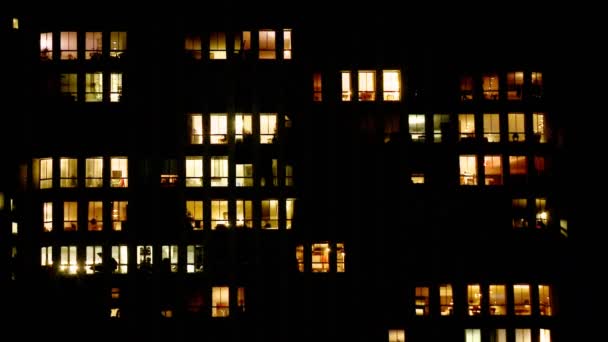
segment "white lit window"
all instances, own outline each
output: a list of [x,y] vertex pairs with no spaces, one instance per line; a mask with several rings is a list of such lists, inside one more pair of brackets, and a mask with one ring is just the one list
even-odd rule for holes
[[43,60],[52,60],[53,58],[53,33],[51,32],[45,32],[40,34],[40,59]]
[[112,247],[112,259],[110,268],[114,270],[115,273],[126,274],[128,273],[128,245],[116,245]]
[[531,336],[531,329],[515,329],[515,342],[530,342],[532,341]]
[[270,144],[274,142],[276,136],[277,126],[277,114],[260,114],[260,144]]
[[203,157],[197,156],[187,156],[186,159],[186,187],[203,187]]
[[122,73],[110,73],[110,102],[119,102],[121,101],[122,91]]
[[291,198],[289,198],[285,200],[285,228],[287,229],[291,229],[292,227],[292,223],[294,212],[295,199]]
[[53,265],[53,247],[51,246],[44,246],[46,247],[41,247],[41,266],[44,266],[49,267]]
[[539,332],[540,336],[539,337],[539,342],[551,342],[551,333],[550,329],[543,329],[541,328]]
[[45,189],[52,188],[53,168],[53,162],[52,158],[45,158],[39,160],[39,185],[40,189]]
[[60,52],[61,50],[60,59],[63,60],[73,60],[77,59],[77,32],[60,32]]
[[460,140],[471,138],[475,138],[475,118],[474,114],[459,114],[458,116],[459,128],[459,132]]
[[162,245],[161,248],[161,267],[164,272],[171,272],[173,273],[178,272],[178,245]]
[[375,101],[375,71],[358,71],[358,87],[359,85],[358,93],[358,97],[359,101]]
[[409,133],[413,142],[424,142],[426,137],[425,132],[425,114],[408,114],[408,121]]
[[190,136],[189,134],[191,144],[203,144],[203,122],[201,114],[192,114],[189,116],[190,132]]
[[465,342],[481,342],[481,330],[479,329],[465,329]]
[[460,185],[478,185],[477,170],[477,157],[474,155],[462,155],[459,157],[460,175]]
[[43,230],[46,232],[51,232],[53,229],[53,203],[51,202],[44,202],[43,205]]
[[210,140],[211,144],[225,144],[228,142],[227,129],[227,114],[210,114]]
[[60,246],[60,259],[59,272],[66,274],[76,274],[78,271],[77,248],[76,246]]
[[96,272],[101,272],[103,269],[102,246],[98,245],[94,246],[86,246],[85,265],[85,272],[88,274],[92,274]]
[[236,187],[249,187],[253,186],[253,164],[236,164]]
[[18,233],[18,222],[12,222],[11,225],[11,232],[13,235],[17,235]]
[[351,74],[349,71],[342,71],[341,74],[341,87],[342,101],[351,101],[352,97]]
[[223,187],[228,186],[228,156],[212,156],[211,159],[211,187]]
[[500,129],[499,114],[493,114],[483,113],[483,132],[486,142],[500,142]]
[[524,113],[508,113],[508,136],[510,142],[521,142],[525,141],[525,128]]
[[153,260],[153,247],[150,245],[138,245],[136,251],[137,254],[136,257],[137,268],[140,270],[149,272],[152,270]]
[[400,70],[383,70],[383,101],[400,101]]
[[236,113],[235,116],[235,142],[242,142],[247,141],[248,138],[251,138],[252,134],[252,114],[244,114]]
[[187,262],[186,269],[187,273],[194,273],[203,272],[203,245],[187,245]]

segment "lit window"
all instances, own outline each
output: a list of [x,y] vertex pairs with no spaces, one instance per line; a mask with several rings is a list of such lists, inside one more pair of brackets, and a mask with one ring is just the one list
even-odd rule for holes
[[173,273],[178,272],[178,245],[162,245],[161,248],[161,270],[164,272],[171,272]]
[[313,73],[313,101],[317,102],[321,102],[322,100],[322,76],[320,72],[317,72]]
[[137,251],[136,260],[138,269],[145,272],[151,272],[153,263],[153,247],[150,245],[138,245],[136,251]]
[[483,93],[484,99],[489,100],[497,100],[499,96],[499,77],[495,74],[489,74],[483,76],[483,84],[482,82],[483,89]]
[[300,272],[304,272],[304,248],[302,245],[298,245],[297,247],[296,245],[296,256],[298,271]]
[[77,186],[77,159],[73,158],[60,158],[60,187],[65,188],[72,188]]
[[122,231],[126,222],[127,218],[127,209],[128,201],[111,201],[112,211],[112,229],[115,231]]
[[88,201],[88,231],[103,231],[103,202],[99,201]]
[[241,31],[243,32],[239,32],[235,33],[234,38],[234,54],[236,55],[241,54],[241,51],[249,51],[251,48],[251,32],[249,31]]
[[549,217],[549,213],[546,208],[546,199],[544,198],[536,198],[535,200],[535,204],[536,216],[535,214],[536,222],[536,228],[541,229],[543,229],[547,227],[547,225]]
[[535,112],[533,115],[533,133],[535,138],[535,142],[542,143],[546,143],[548,138],[548,127],[546,123],[546,114],[544,113]]
[[415,292],[415,316],[424,316],[428,315],[430,310],[429,297],[429,287],[416,287]]
[[521,72],[507,72],[507,100],[522,100],[522,93],[524,81],[524,73],[520,71]]
[[202,49],[201,38],[200,36],[192,35],[187,35],[185,38],[185,50],[188,56],[192,57],[194,59],[198,60],[202,59]]
[[283,59],[288,60],[292,58],[292,33],[291,29],[284,29],[283,32]]
[[103,158],[99,157],[95,157],[93,158],[87,158],[85,162],[85,168],[86,178],[85,183],[86,187],[102,187],[103,183]]
[[250,139],[252,135],[252,114],[243,114],[237,113],[239,114],[235,114],[235,140],[238,144],[238,142],[244,142],[251,141]]
[[103,246],[98,245],[94,246],[86,246],[85,261],[85,269],[84,269],[87,274],[92,274],[96,272],[100,272],[103,270],[102,247]]
[[226,36],[224,32],[213,32],[210,34],[209,49],[209,59],[213,60],[222,59],[227,59],[226,48]]
[[51,32],[45,32],[40,34],[40,59],[43,60],[52,60],[53,58],[53,33]]
[[341,85],[342,101],[351,101],[352,97],[351,73],[348,71],[342,71],[341,74]]
[[330,250],[329,243],[313,243],[312,246],[312,263],[311,261],[312,272],[321,272],[325,273],[330,271],[329,256]]
[[559,226],[560,224],[560,232],[564,237],[568,237],[568,220],[564,219],[560,219]]
[[481,330],[479,329],[465,329],[465,342],[481,342]]
[[253,208],[252,210],[253,205],[251,200],[236,200],[236,228],[253,228]]
[[60,246],[60,259],[59,272],[66,274],[76,274],[78,271],[77,248],[76,246]]
[[211,187],[223,187],[228,186],[228,156],[212,156],[211,159]]
[[530,296],[530,286],[527,284],[513,284],[514,312],[515,315],[531,315]]
[[292,223],[294,212],[295,199],[291,198],[285,200],[285,228],[287,229],[291,229],[292,227]]
[[446,136],[449,135],[450,116],[447,114],[433,114],[433,140],[436,144],[444,141]]
[[203,245],[188,245],[187,248],[186,269],[187,273],[197,273],[203,271]]
[[419,172],[415,172],[411,174],[410,179],[411,183],[414,184],[424,184],[425,182],[425,177],[424,173]]
[[259,35],[259,59],[276,59],[276,42],[275,31],[271,30],[260,30]]
[[12,222],[11,225],[11,232],[13,235],[17,235],[18,233],[18,222]]
[[186,187],[203,187],[203,157],[195,156],[186,156]]
[[501,156],[497,155],[498,156],[484,156],[484,173],[485,185],[503,185],[502,166]]
[[122,91],[122,73],[110,73],[110,102],[119,102],[121,101]]
[[508,136],[510,142],[521,142],[525,141],[525,130],[524,113],[508,113]]
[[392,329],[388,331],[388,342],[404,342],[405,340],[405,331],[402,329]]
[[425,132],[425,126],[426,122],[424,114],[408,114],[408,120],[409,132],[412,142],[424,142],[426,137]]
[[249,187],[253,186],[253,164],[236,164],[236,187]]
[[375,71],[358,71],[358,87],[359,85],[358,93],[358,97],[359,101],[375,101]]
[[475,133],[475,114],[458,114],[459,130],[459,134],[460,140],[469,139],[475,138],[476,134]]
[[491,114],[483,113],[483,135],[486,142],[500,142],[500,127],[499,114]]
[[85,102],[101,102],[103,99],[103,75],[100,71],[96,73],[85,73]]
[[490,341],[497,342],[507,342],[507,333],[506,329],[490,329],[489,334],[490,332]]
[[211,230],[222,229],[227,229],[230,225],[229,221],[228,210],[228,200],[211,200]]
[[237,307],[238,311],[242,313],[245,312],[246,305],[245,304],[245,287],[238,287],[237,290]]
[[260,114],[260,144],[269,144],[274,143],[276,138],[277,128],[277,114]]
[[274,199],[269,200],[262,200],[261,203],[262,208],[261,209],[261,227],[264,229],[278,229],[279,208],[278,204],[278,200]]
[[186,214],[190,225],[193,230],[202,230],[204,226],[203,215],[203,201],[186,201],[186,208],[187,212]]
[[62,96],[66,99],[73,101],[77,101],[77,73],[68,73],[66,74],[60,74],[60,92]]
[[468,311],[468,316],[481,315],[481,288],[479,284],[472,285],[467,285],[467,289]]
[[90,60],[100,60],[102,55],[102,32],[85,32],[85,59]]
[[212,287],[212,317],[229,317],[229,287]]
[[451,284],[444,284],[439,286],[440,294],[440,310],[441,316],[449,316],[453,315],[453,292]]
[[190,136],[189,134],[191,144],[203,144],[203,122],[201,114],[189,114]]
[[293,167],[290,165],[285,165],[285,186],[293,186]]
[[490,308],[489,315],[506,315],[506,285],[489,285],[489,310]]
[[43,205],[43,230],[46,232],[51,232],[53,229],[53,203],[51,202],[44,202]]
[[12,27],[14,30],[18,30],[19,28],[19,19],[17,18],[12,18]]
[[51,246],[44,246],[46,247],[41,247],[41,266],[46,267],[51,267],[53,264],[53,247]]
[[461,77],[460,82],[460,95],[461,101],[469,101],[473,99],[473,80],[472,76],[468,75],[466,75]]
[[515,329],[515,342],[530,342],[532,341],[531,336],[531,329]]
[[533,98],[541,98],[543,95],[543,76],[541,72],[532,72],[531,75],[531,83],[530,96]]
[[551,342],[551,333],[550,329],[543,329],[541,328],[539,332],[539,342]]
[[525,184],[527,180],[528,170],[527,156],[509,156],[509,172],[510,182],[513,184]]
[[60,52],[61,50],[60,59],[63,60],[73,60],[77,59],[77,32],[60,32]]
[[553,313],[552,308],[552,293],[550,285],[538,285],[539,295],[539,311],[541,316],[552,316]]
[[462,155],[459,157],[460,173],[460,185],[478,185],[477,174],[477,157],[474,155]]
[[114,270],[115,273],[124,274],[128,274],[128,245],[116,245],[112,247],[112,258],[110,268]]
[[73,201],[63,202],[63,213],[64,227],[64,231],[77,231],[78,222],[77,215],[78,210],[77,209],[77,202]]
[[128,159],[125,157],[111,157],[111,187],[128,187]]
[[274,186],[278,186],[278,175],[277,173],[278,169],[278,160],[276,159],[272,159],[272,183]]
[[513,228],[528,228],[528,218],[527,199],[523,198],[516,198],[512,200],[512,224]]
[[400,101],[400,70],[383,70],[383,101]]
[[115,58],[121,58],[127,47],[127,32],[110,32],[110,57]]
[[39,161],[39,185],[40,189],[45,189],[52,188],[53,168],[53,162],[52,158],[43,158],[45,159],[36,160],[37,164]]
[[227,135],[227,114],[210,114],[210,140],[211,144],[225,144],[228,142]]

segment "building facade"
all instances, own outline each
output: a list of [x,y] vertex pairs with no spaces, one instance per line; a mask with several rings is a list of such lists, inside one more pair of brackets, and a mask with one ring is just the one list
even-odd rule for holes
[[567,341],[570,282],[563,268],[569,247],[568,209],[559,190],[563,120],[553,102],[557,81],[541,47],[521,55],[496,45],[482,47],[420,37],[400,46],[398,25],[375,24],[372,30],[346,24],[345,30],[294,18],[232,16],[222,13],[202,21],[194,14],[167,19],[120,16],[67,17],[19,16],[3,19],[3,31],[20,57],[3,63],[15,85],[8,99],[19,109],[4,128],[6,149],[14,143],[23,148],[11,153],[0,192],[3,267],[2,280],[15,295],[8,300],[16,321],[29,321],[61,333],[62,328],[85,333],[93,321],[102,337],[128,336],[239,341],[328,340],[514,342]]

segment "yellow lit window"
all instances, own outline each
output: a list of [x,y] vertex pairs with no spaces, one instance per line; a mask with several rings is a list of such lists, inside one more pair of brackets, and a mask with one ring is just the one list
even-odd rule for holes
[[103,231],[103,201],[88,201],[88,231]]
[[400,70],[383,70],[383,101],[400,101],[400,83],[401,85],[400,77]]
[[514,315],[531,315],[530,286],[527,284],[514,284],[513,288]]
[[85,102],[101,102],[103,99],[103,75],[100,71],[96,73],[85,73]]
[[468,311],[468,316],[481,315],[481,299],[482,295],[481,292],[481,288],[479,284],[473,284],[471,285],[467,285],[467,289]]
[[65,201],[63,207],[64,227],[64,231],[77,231],[78,224],[77,213],[78,212],[77,207],[77,201]]
[[278,204],[278,200],[274,199],[268,200],[262,200],[261,203],[262,208],[261,217],[261,225],[262,229],[278,229],[279,208]]
[[252,137],[252,114],[243,114],[237,113],[239,114],[235,114],[235,142],[239,143],[240,142],[251,142],[250,138]]
[[186,214],[189,221],[190,225],[193,230],[202,230],[204,226],[203,215],[203,201],[186,201],[186,208],[187,212]]
[[211,187],[223,187],[228,186],[228,156],[212,156],[211,159]]
[[276,136],[277,130],[277,114],[260,114],[260,144],[270,144],[274,142]]
[[77,246],[60,246],[60,259],[59,272],[72,275],[77,273],[78,271],[77,250]]
[[45,232],[51,232],[53,229],[53,203],[51,202],[44,202],[43,205],[43,228]]
[[442,316],[449,316],[453,315],[453,293],[451,284],[445,284],[439,286],[440,294],[440,312]]
[[483,76],[483,83],[482,83],[484,99],[489,100],[498,100],[499,94],[499,77],[495,74],[488,74]]
[[471,139],[475,137],[475,114],[458,114],[459,134],[460,140],[467,139]]
[[211,230],[220,229],[225,229],[230,226],[228,212],[228,200],[211,200]]
[[304,248],[302,245],[298,245],[297,247],[296,245],[296,257],[298,269],[299,272],[304,272]]
[[203,122],[201,114],[193,114],[189,116],[190,134],[190,144],[203,144]]
[[429,287],[416,287],[415,292],[415,312],[416,316],[425,316],[429,314],[429,310],[430,306],[429,301]]
[[478,185],[477,176],[477,157],[474,155],[462,155],[459,157],[460,173],[460,185]]
[[60,187],[65,188],[72,188],[77,186],[77,159],[73,158],[60,158]]
[[103,246],[98,245],[94,246],[86,246],[85,263],[85,272],[88,274],[92,274],[96,272],[100,272],[103,270],[102,247]]
[[550,285],[538,285],[539,295],[539,311],[541,316],[552,316],[553,313],[552,308],[552,293]]
[[522,98],[524,79],[524,73],[520,71],[518,72],[507,72],[507,100],[521,100]]
[[489,315],[506,315],[507,312],[506,307],[506,285],[489,285],[489,310],[490,308]]
[[111,73],[110,76],[110,102],[119,102],[121,101],[122,91],[122,73]]
[[41,266],[45,267],[49,267],[53,265],[53,247],[51,246],[44,246],[46,247],[41,247]]
[[201,37],[199,36],[191,35],[187,35],[185,38],[185,50],[188,55],[194,59],[198,60],[202,59],[202,52]]
[[322,78],[321,73],[317,72],[316,72],[314,73],[313,74],[313,101],[317,102],[321,102],[322,100]]
[[283,52],[283,57],[286,61],[292,58],[292,33],[291,29],[284,29],[283,32],[284,47]]
[[351,74],[349,71],[342,71],[341,74],[341,89],[342,101],[351,101],[352,97]]
[[523,113],[508,113],[508,136],[510,142],[521,142],[525,141],[525,121]]
[[236,228],[253,228],[253,202],[250,200],[236,200]]
[[461,101],[469,101],[473,99],[473,80],[472,76],[468,75],[465,75],[461,77],[460,82],[460,95]]
[[358,93],[358,97],[359,101],[375,101],[375,71],[358,71],[358,87],[359,85]]
[[111,202],[112,210],[112,229],[115,231],[122,231],[126,222],[127,218],[127,209],[128,201],[115,201]]
[[128,159],[125,157],[111,157],[111,187],[128,187]]
[[313,243],[312,246],[312,261],[311,266],[312,272],[329,272],[330,270],[329,256],[330,252],[330,248],[328,243]]
[[502,166],[502,161],[500,160],[503,158],[499,155],[494,156],[484,156],[484,171],[485,185],[503,185]]
[[404,342],[405,340],[405,331],[402,329],[392,329],[388,331],[388,342]]
[[212,317],[229,317],[229,287],[212,287]]
[[209,55],[209,59],[214,60],[223,59],[227,59],[226,48],[226,36],[224,32],[213,32],[210,34],[209,51],[210,49]]
[[275,31],[271,30],[259,30],[259,59],[276,59],[276,35]]
[[483,130],[484,138],[486,142],[500,142],[500,127],[499,114],[495,114],[483,113]]
[[102,32],[85,32],[85,59],[90,60],[97,60],[101,59],[102,53]]
[[110,32],[110,57],[115,58],[121,58],[127,47],[127,32]]
[[546,143],[548,138],[548,127],[546,123],[546,113],[534,112],[533,115],[533,133],[535,138],[535,142],[542,143]]

